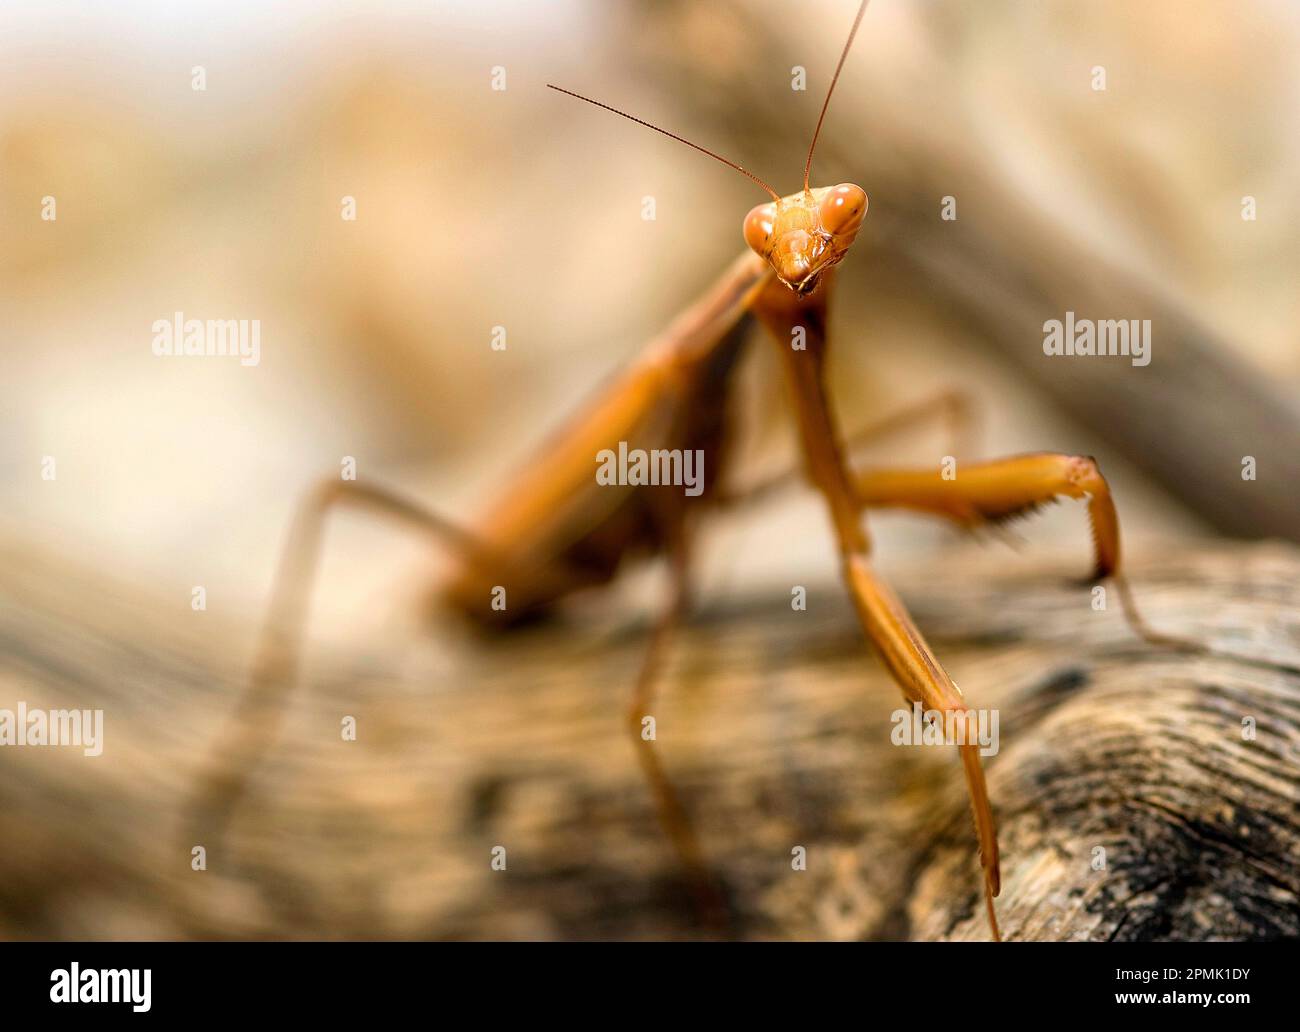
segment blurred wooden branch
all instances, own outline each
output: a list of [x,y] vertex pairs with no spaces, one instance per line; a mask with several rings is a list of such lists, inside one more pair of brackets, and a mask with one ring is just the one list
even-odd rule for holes
[[[1261,372],[1251,367],[1199,317],[1193,307],[1158,285],[1149,275],[1092,244],[1071,219],[1067,206],[1057,211],[1018,194],[1012,185],[942,148],[911,140],[924,175],[878,185],[888,202],[876,211],[876,233],[866,239],[874,262],[908,265],[915,273],[914,290],[938,311],[947,312],[999,361],[1008,364],[1054,403],[1220,532],[1238,537],[1300,539],[1300,408]],[[1043,354],[1044,322],[1063,319],[1069,310],[1082,319],[1148,319],[1152,322],[1151,364],[1136,368],[1128,357],[1050,356]],[[962,195],[961,218],[948,223],[939,219],[939,197],[955,191]],[[1255,458],[1255,479],[1242,479],[1244,457]]]
[[[1007,195],[997,217],[1022,227],[1019,235],[981,233],[978,228],[955,229],[913,208],[899,242],[940,306],[948,306],[999,356],[1041,389],[1061,410],[1084,425],[1219,531],[1239,537],[1278,537],[1300,542],[1300,410],[1258,371],[1249,367],[1186,307],[1130,270],[1072,238],[1068,227],[1046,212],[1026,210]],[[1040,348],[1045,320],[1063,320],[1068,310],[1089,319],[1148,319],[1152,322],[1151,365],[1135,368],[1127,357],[1046,357]],[[1255,458],[1255,477],[1243,480],[1243,458]]]
[[[396,639],[355,654],[317,643],[281,740],[205,872],[191,872],[179,812],[205,748],[241,690],[252,622],[161,601],[57,559],[9,546],[0,565],[0,632],[5,644],[0,706],[103,707],[105,754],[95,760],[68,749],[0,748],[0,935],[13,936],[689,937],[698,933],[680,875],[658,830],[621,722],[622,707],[645,641],[643,624],[573,621],[479,648]],[[1191,547],[1133,571],[1138,599],[1157,628],[1199,635],[1225,650],[1273,660],[1288,670],[1157,652],[1133,640],[1117,611],[1093,612],[1088,590],[1056,570],[1036,570],[963,546],[895,579],[972,705],[999,710],[1001,748],[987,768],[1004,850],[1003,930],[1014,939],[1232,938],[1299,934],[1300,554],[1281,546]],[[983,938],[969,814],[952,750],[892,747],[890,715],[901,699],[863,643],[836,584],[812,589],[808,613],[790,611],[788,590],[705,608],[685,634],[667,673],[657,743],[682,788],[745,937]],[[340,741],[342,716],[358,718],[358,742]],[[489,870],[492,847],[507,847],[507,871]],[[793,847],[807,848],[808,870],[791,870]],[[1242,739],[1248,716],[1258,737]]]

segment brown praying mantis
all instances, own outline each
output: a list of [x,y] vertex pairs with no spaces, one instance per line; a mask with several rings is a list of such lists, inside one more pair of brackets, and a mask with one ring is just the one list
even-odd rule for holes
[[[443,603],[468,618],[501,630],[548,611],[572,593],[610,583],[632,556],[664,557],[671,572],[671,592],[655,625],[627,710],[627,727],[663,826],[705,909],[716,916],[720,898],[689,817],[641,723],[651,710],[658,670],[673,633],[689,608],[694,528],[700,515],[759,497],[789,475],[737,492],[721,486],[731,437],[726,405],[733,369],[745,345],[746,315],[755,314],[775,341],[795,416],[806,475],[825,501],[840,558],[841,575],[863,629],[907,700],[946,715],[967,713],[967,704],[895,593],[872,566],[864,509],[906,507],[972,528],[1022,514],[1059,497],[1086,499],[1094,537],[1096,578],[1116,578],[1126,615],[1137,632],[1152,642],[1172,643],[1143,624],[1120,573],[1120,531],[1108,484],[1092,458],[1039,452],[965,467],[951,480],[930,469],[858,469],[846,459],[853,445],[899,426],[895,417],[845,439],[826,394],[828,303],[835,266],[845,258],[867,215],[868,195],[855,184],[810,188],[811,163],[829,103],[868,4],[862,0],[830,83],[807,154],[802,189],[785,196],[728,159],[631,115],[559,87],[551,87],[676,139],[744,174],[772,197],[748,213],[742,226],[747,249],[692,306],[553,436],[469,531],[382,488],[334,478],[324,482],[301,504],[286,545],[249,687],[216,748],[193,807],[194,842],[217,837],[274,735],[298,666],[300,643],[327,513],[344,504],[370,509],[423,531],[451,553],[458,565],[439,590]],[[629,441],[642,448],[701,453],[708,475],[696,496],[668,483],[654,486],[599,483],[593,472],[596,456]],[[976,826],[989,930],[999,936],[993,900],[1001,890],[998,843],[977,742],[958,745]],[[509,603],[504,609],[488,605],[493,593],[504,588]]]

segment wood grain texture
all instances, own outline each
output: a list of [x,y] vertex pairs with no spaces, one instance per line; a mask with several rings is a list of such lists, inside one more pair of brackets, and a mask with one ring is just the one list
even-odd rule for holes
[[[204,872],[192,872],[180,830],[183,805],[206,746],[233,705],[256,616],[201,615],[46,555],[9,547],[0,566],[1,706],[103,707],[106,751],[94,760],[68,749],[0,748],[0,934],[9,937],[694,937],[700,934],[681,875],[657,826],[621,721],[644,641],[645,621],[621,615],[536,628],[496,642],[394,637],[359,654],[316,643],[279,742]],[[1157,628],[1197,634],[1223,650],[1275,661],[1281,668],[1156,651],[1134,640],[1116,610],[1093,612],[1089,592],[1062,569],[1037,569],[962,545],[894,578],[922,628],[973,705],[1000,711],[1000,752],[986,762],[1004,858],[1000,919],[1008,939],[1209,939],[1300,935],[1300,553],[1280,545],[1185,547],[1134,567],[1134,589]],[[792,612],[787,584],[759,597],[706,604],[675,648],[657,713],[658,740],[733,906],[736,934],[750,938],[985,938],[971,823],[953,749],[893,747],[890,718],[901,698],[861,639],[838,584],[811,585],[808,612]],[[359,741],[340,741],[342,715],[358,718]],[[506,846],[507,871],[490,870],[490,850]],[[791,870],[793,847],[807,848],[807,871]],[[1258,736],[1243,740],[1244,717],[1254,718]],[[1092,869],[1096,848],[1105,848],[1106,870]]]

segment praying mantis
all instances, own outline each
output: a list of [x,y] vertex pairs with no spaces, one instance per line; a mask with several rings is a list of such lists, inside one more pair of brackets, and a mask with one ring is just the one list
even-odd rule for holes
[[[746,344],[747,316],[755,316],[775,342],[794,414],[806,477],[824,501],[839,557],[841,577],[865,634],[907,701],[946,715],[968,713],[968,705],[898,597],[873,566],[864,510],[889,507],[912,509],[972,528],[1014,517],[1060,497],[1085,500],[1092,525],[1096,578],[1114,578],[1132,627],[1151,642],[1171,642],[1142,623],[1120,574],[1120,529],[1110,488],[1092,458],[1050,453],[1027,454],[963,467],[952,480],[933,469],[860,469],[848,460],[853,445],[900,424],[894,417],[846,438],[826,392],[828,306],[836,265],[845,259],[868,214],[868,194],[856,184],[810,187],[811,163],[832,96],[867,7],[862,0],[822,104],[805,163],[802,188],[784,196],[740,165],[648,122],[556,85],[549,88],[613,112],[695,149],[743,174],[771,196],[743,219],[744,251],[693,304],[552,437],[469,530],[386,489],[353,480],[324,480],[302,503],[289,532],[249,686],[215,747],[191,808],[194,842],[217,838],[271,742],[298,668],[302,635],[328,513],[343,505],[383,514],[428,536],[456,561],[438,593],[448,609],[501,632],[552,609],[569,595],[609,584],[633,557],[663,558],[670,572],[670,590],[655,624],[626,710],[626,727],[667,837],[688,873],[703,912],[716,919],[721,899],[696,832],[651,739],[642,736],[666,650],[690,607],[693,542],[700,517],[759,498],[790,476],[735,491],[722,478],[731,437],[726,405],[734,367]],[[600,482],[594,474],[598,455],[631,442],[640,448],[691,451],[704,457],[702,489]],[[977,742],[957,745],[973,812],[989,930],[1000,938],[995,905],[1001,883],[998,840]]]

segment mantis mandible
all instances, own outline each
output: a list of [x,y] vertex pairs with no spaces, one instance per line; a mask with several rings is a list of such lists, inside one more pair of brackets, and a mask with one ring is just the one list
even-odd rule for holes
[[[1120,575],[1119,523],[1108,484],[1090,457],[1038,452],[970,466],[948,481],[931,469],[857,469],[846,459],[852,444],[882,432],[882,424],[845,439],[825,391],[828,306],[834,267],[846,257],[867,216],[868,195],[853,183],[810,188],[812,159],[831,98],[867,6],[862,0],[823,103],[807,156],[801,190],[784,196],[728,159],[631,115],[559,87],[549,87],[660,132],[735,169],[763,188],[772,199],[752,209],[742,222],[746,249],[704,294],[548,441],[532,462],[474,524],[473,533],[384,489],[352,481],[326,480],[304,500],[289,533],[250,683],[199,787],[192,827],[197,840],[218,836],[274,734],[295,674],[326,514],[341,503],[371,509],[426,533],[455,557],[458,566],[439,588],[443,603],[476,622],[502,629],[547,611],[571,593],[609,583],[630,556],[663,556],[669,564],[672,590],[655,625],[627,710],[627,729],[652,792],[659,818],[706,911],[716,916],[720,898],[692,825],[651,742],[641,738],[641,721],[652,705],[657,672],[673,632],[689,608],[692,537],[698,515],[762,495],[773,483],[734,493],[719,485],[730,434],[725,410],[732,370],[743,348],[746,316],[753,313],[775,339],[795,416],[806,475],[826,504],[840,559],[840,572],[863,630],[908,701],[947,715],[967,713],[968,705],[893,590],[873,568],[863,510],[878,507],[910,508],[972,527],[1018,515],[1059,497],[1086,499],[1093,530],[1097,578],[1116,577],[1127,618],[1145,639],[1169,643],[1142,624]],[[709,475],[697,497],[677,487],[600,484],[593,475],[593,457],[630,440],[647,449],[693,450],[704,455]],[[1001,887],[996,828],[976,742],[958,745],[974,817],[989,930],[999,938],[994,901]],[[506,609],[490,607],[487,600],[499,586],[509,592]],[[802,330],[803,348],[790,347],[794,330]]]

